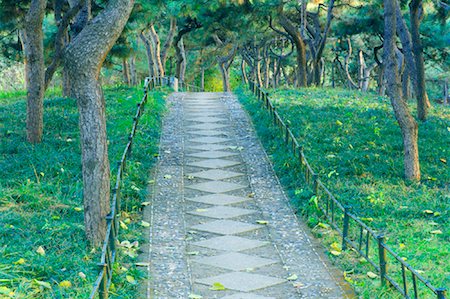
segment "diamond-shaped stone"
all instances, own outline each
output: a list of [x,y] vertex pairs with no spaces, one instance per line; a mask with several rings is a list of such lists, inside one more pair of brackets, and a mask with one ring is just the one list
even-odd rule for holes
[[240,208],[221,206],[217,206],[212,208],[193,210],[195,211],[187,212],[190,214],[207,217],[219,219],[225,219],[237,217],[257,212],[254,210],[244,209]]
[[218,220],[210,222],[201,224],[193,226],[192,228],[197,230],[226,235],[230,235],[235,234],[246,232],[261,228],[261,226],[230,220]]
[[261,296],[256,294],[250,293],[237,293],[235,294],[223,297],[220,299],[277,299],[274,297],[269,297]]
[[221,168],[228,167],[240,164],[240,162],[233,161],[222,159],[207,159],[209,160],[205,160],[194,162],[188,163],[188,165],[193,166],[207,168]]
[[202,143],[219,143],[231,140],[227,138],[226,138],[210,136],[206,136],[208,137],[199,137],[190,139],[189,141],[193,142]]
[[207,240],[199,241],[192,244],[197,246],[220,250],[231,251],[239,251],[246,250],[263,246],[268,244],[268,242],[264,242],[256,240],[253,240],[236,236],[231,236],[225,235],[227,236],[223,236],[212,238]]
[[241,271],[250,268],[257,268],[265,266],[276,263],[277,261],[250,255],[234,252],[224,254],[210,257],[203,257],[194,259],[195,262],[212,266],[226,269],[236,271]]
[[238,153],[229,152],[221,151],[205,151],[201,152],[189,154],[186,155],[201,158],[219,158],[231,156],[238,155]]
[[189,131],[186,133],[191,134],[206,136],[214,136],[223,135],[227,135],[227,132],[223,131],[211,130],[192,130],[194,131]]
[[211,195],[207,195],[191,198],[187,198],[187,200],[197,202],[216,205],[227,205],[239,203],[250,200],[250,198],[248,198],[236,196],[225,194],[209,194]]
[[285,280],[273,277],[263,275],[247,273],[239,272],[233,272],[211,277],[195,280],[199,283],[208,285],[212,286],[214,283],[218,282],[222,284],[225,288],[244,292],[248,292],[258,290],[285,282]]
[[212,130],[222,128],[230,126],[226,124],[220,124],[204,123],[200,123],[202,124],[197,124],[188,126],[188,128],[204,130]]
[[206,192],[217,193],[223,193],[239,189],[245,188],[246,186],[233,183],[218,181],[210,181],[208,182],[200,183],[188,186],[185,186],[188,188]]
[[228,149],[231,147],[229,145],[221,144],[202,144],[198,145],[196,144],[194,145],[187,145],[188,148],[193,149],[200,150],[211,151]]
[[206,123],[214,123],[224,121],[227,119],[216,117],[212,117],[204,116],[206,117],[201,117],[190,119],[188,120],[192,121]]
[[[208,179],[213,180],[220,180],[239,176],[243,175],[243,173],[228,171],[223,170],[219,169],[211,169],[209,170],[203,171],[190,174],[189,175],[196,177]],[[209,152],[204,152],[207,153]]]

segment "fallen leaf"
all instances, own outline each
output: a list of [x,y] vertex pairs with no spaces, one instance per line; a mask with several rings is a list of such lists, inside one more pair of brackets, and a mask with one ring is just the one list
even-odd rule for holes
[[288,281],[294,281],[298,279],[298,276],[295,274],[292,275],[286,278]]
[[194,178],[194,176],[190,175],[188,175],[187,178],[189,180],[193,180]]
[[198,255],[199,253],[199,251],[190,251],[192,252],[187,252],[187,255]]
[[304,284],[300,282],[295,282],[294,284],[293,282],[293,287],[296,288],[303,288],[304,286]]
[[330,224],[329,226],[328,224],[319,222],[317,225],[318,227],[326,229],[330,228]]
[[41,246],[40,245],[36,251],[39,255],[44,256],[45,256],[46,253],[43,247]]
[[204,298],[200,295],[194,294],[190,293],[192,294],[189,294],[188,298],[191,299],[200,299]]
[[65,288],[70,288],[72,285],[70,281],[66,280],[62,281],[59,283],[59,285],[60,287]]
[[368,277],[372,279],[374,279],[378,277],[378,275],[373,272],[369,271],[368,270],[367,275]]
[[151,264],[148,262],[139,262],[134,264],[137,266],[140,267],[147,267]]
[[134,185],[133,186],[132,184],[131,189],[135,191],[140,191],[141,189]]
[[445,158],[441,158],[439,159],[442,163],[447,164],[447,160]]
[[123,240],[125,241],[120,242],[120,246],[128,248],[131,248],[132,247],[130,242],[127,240]]
[[134,285],[137,284],[137,283],[133,276],[129,275],[126,275],[126,279],[129,283]]
[[41,281],[34,279],[33,282],[38,285],[48,289],[52,289],[51,284],[48,282]]
[[26,260],[23,258],[18,259],[16,262],[15,262],[12,264],[18,265],[22,265],[26,263]]
[[428,214],[433,214],[435,213],[431,210],[424,210],[423,213]]
[[337,256],[341,255],[341,252],[340,251],[332,250],[331,249],[330,253],[335,256]]
[[361,220],[365,221],[372,222],[374,219],[370,217],[366,218],[361,218]]
[[429,233],[433,234],[440,234],[444,233],[440,230],[434,230]]
[[170,175],[164,175],[164,178],[166,179],[170,179],[173,177]]
[[196,212],[206,212],[209,210],[205,209],[199,209],[201,208],[197,209],[196,208]]
[[268,221],[262,220],[257,220],[256,222],[257,224],[266,225],[268,224]]
[[4,286],[0,286],[0,294],[5,295],[9,295],[12,291],[12,290]]
[[339,251],[343,250],[341,249],[341,245],[337,242],[333,242],[330,246],[330,248],[334,250],[335,251],[341,252]]
[[119,221],[120,227],[125,230],[128,230],[128,226],[122,221]]
[[440,216],[442,214],[439,212],[434,212],[433,216],[434,215],[436,217]]
[[74,207],[74,210],[78,212],[84,211],[83,210],[83,208],[79,207]]
[[250,198],[253,198],[255,195],[256,194],[252,192],[246,195]]
[[216,282],[215,283],[214,282],[210,288],[210,290],[217,291],[222,291],[227,289],[221,284],[222,283]]
[[140,225],[144,227],[149,227],[150,225],[151,224],[145,221],[141,221]]
[[338,120],[336,120],[336,123],[335,121],[336,125],[341,126],[344,124],[340,121]]
[[399,246],[400,249],[403,249],[407,246],[403,243],[400,243]]
[[86,276],[83,272],[79,272],[78,275],[82,280],[86,280]]
[[145,201],[147,202],[142,202],[141,205],[143,206],[147,206],[151,204],[151,202]]

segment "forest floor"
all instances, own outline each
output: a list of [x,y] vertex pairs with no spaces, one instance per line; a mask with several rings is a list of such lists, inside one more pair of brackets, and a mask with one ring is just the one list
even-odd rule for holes
[[[25,124],[26,114],[25,92],[0,94],[0,282],[0,298],[87,298],[98,273],[99,252],[90,250],[85,238],[83,220],[81,165],[77,106],[74,100],[60,97],[60,92],[54,91],[47,95],[44,104],[44,138],[41,144],[31,145],[26,142]],[[165,92],[150,92],[146,110],[139,123],[138,133],[135,138],[133,157],[127,164],[128,171],[122,193],[125,198],[120,240],[141,241],[139,226],[141,203],[146,197],[149,170],[157,158],[161,115],[164,109]],[[116,170],[115,166],[127,142],[136,105],[143,96],[141,88],[118,87],[105,89],[110,160],[112,173]],[[137,247],[130,249],[123,247],[121,262],[115,269],[111,294],[121,298],[135,298],[138,278],[143,275],[133,265]]]
[[[270,96],[282,118],[289,123],[292,131],[304,148],[305,154],[314,171],[319,174],[324,183],[340,201],[353,207],[353,211],[371,227],[386,234],[388,245],[437,287],[450,286],[450,197],[449,191],[450,175],[449,167],[450,159],[450,109],[437,104],[431,109],[429,121],[419,124],[419,143],[422,178],[421,184],[408,184],[402,179],[403,161],[401,134],[388,99],[376,95],[337,89],[319,89],[310,88],[299,90],[270,90]],[[324,221],[309,204],[313,192],[304,183],[297,160],[288,151],[280,150],[284,145],[267,112],[250,92],[240,88],[236,93],[253,119],[259,136],[272,160],[278,175],[299,213],[303,215],[315,234],[321,238],[332,260],[342,267],[346,280],[352,284],[363,298],[393,298],[394,293],[379,289],[379,279],[367,278],[368,265],[351,252],[333,255],[340,243],[338,236],[320,222]],[[400,270],[392,266],[391,272],[398,274]]]

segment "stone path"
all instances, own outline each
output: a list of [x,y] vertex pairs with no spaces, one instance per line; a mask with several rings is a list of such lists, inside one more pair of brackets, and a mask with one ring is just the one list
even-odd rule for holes
[[[144,219],[152,224],[148,235],[149,243],[140,259],[149,262],[149,277],[143,286],[143,298],[221,298],[225,299],[242,298],[347,298],[345,288],[336,278],[338,274],[328,267],[305,232],[305,228],[294,215],[246,114],[233,96],[219,93],[178,93],[169,98],[169,112],[165,118],[161,140],[160,157],[155,176],[156,183],[153,192],[152,204],[144,209]],[[223,286],[226,290],[214,290]]]

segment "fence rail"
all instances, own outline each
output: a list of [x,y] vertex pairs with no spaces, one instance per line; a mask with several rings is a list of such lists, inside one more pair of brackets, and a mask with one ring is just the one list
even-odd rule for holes
[[[157,87],[162,86],[168,86],[172,83],[173,77],[156,77],[152,76],[154,77],[147,77],[145,81],[148,86],[149,90],[152,90]],[[189,84],[183,81],[178,81],[178,88],[180,91],[195,92],[200,92],[204,91],[201,87],[191,84]]]
[[145,105],[148,99],[148,90],[152,81],[145,82],[144,89],[144,95],[142,99],[137,105],[137,109],[133,119],[133,124],[128,138],[128,142],[124,149],[121,159],[117,165],[117,174],[115,183],[112,192],[111,211],[106,217],[106,221],[107,225],[106,234],[102,247],[102,251],[100,261],[98,264],[99,269],[99,273],[92,289],[89,299],[99,298],[104,299],[108,298],[113,272],[113,266],[116,259],[117,251],[117,240],[120,226],[119,223],[119,216],[121,204],[121,191],[123,175],[125,171],[127,159],[131,157],[134,137],[137,131],[139,120],[144,111]]
[[[339,234],[342,238],[342,251],[346,250],[350,247],[367,261],[378,272],[382,286],[389,286],[396,290],[405,298],[411,298],[418,299],[421,295],[421,291],[426,293],[426,298],[433,296],[438,299],[447,299],[447,292],[445,288],[436,288],[424,277],[386,244],[384,235],[369,227],[355,214],[351,212],[351,206],[343,205],[330,191],[320,179],[318,174],[314,172],[303,152],[303,148],[295,137],[286,121],[282,119],[269,97],[269,93],[253,82],[249,81],[249,88],[271,115],[274,125],[278,127],[286,144],[292,151],[295,157],[298,158],[306,181],[313,189],[318,208],[329,223]],[[388,270],[397,267],[397,271]]]

